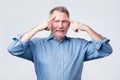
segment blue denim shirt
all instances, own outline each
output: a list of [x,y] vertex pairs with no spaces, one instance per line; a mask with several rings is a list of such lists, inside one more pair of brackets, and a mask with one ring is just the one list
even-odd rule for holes
[[104,37],[103,36],[103,41],[99,41],[91,40],[93,41],[88,41],[84,39],[78,38],[74,38],[66,37],[60,42],[55,38],[51,35],[49,37],[43,38],[34,38],[30,40],[25,42],[21,42],[19,38],[23,35],[16,36],[18,37],[13,38],[13,41],[8,48],[8,51],[12,54],[19,57],[29,60],[33,62],[35,67],[35,71],[37,76],[37,80],[81,80],[81,77],[83,66],[84,61],[87,61],[104,57],[109,55],[112,53],[112,49],[108,42],[110,41]]

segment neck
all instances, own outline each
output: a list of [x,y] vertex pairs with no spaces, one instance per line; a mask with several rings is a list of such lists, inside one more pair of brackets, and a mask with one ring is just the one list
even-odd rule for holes
[[60,43],[64,38],[65,37],[55,37]]
[[60,42],[66,37],[64,36],[59,36],[58,34],[58,36],[52,33],[52,35]]
[[60,42],[63,40],[65,36],[58,36],[52,35]]

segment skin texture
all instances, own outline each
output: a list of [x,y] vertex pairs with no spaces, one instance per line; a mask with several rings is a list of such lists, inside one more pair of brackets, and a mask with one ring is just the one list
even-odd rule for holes
[[66,34],[69,28],[70,23],[69,19],[66,14],[58,11],[54,11],[52,15],[50,16],[54,17],[54,21],[53,19],[52,24],[50,30],[51,28],[51,32],[55,38],[56,37],[60,42],[64,37],[65,35],[66,37]]

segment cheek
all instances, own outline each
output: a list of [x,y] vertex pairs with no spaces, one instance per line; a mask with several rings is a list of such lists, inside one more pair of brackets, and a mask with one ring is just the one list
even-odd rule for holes
[[56,30],[56,26],[54,25],[51,26],[51,31],[55,31]]
[[66,30],[70,29],[69,28],[69,24],[67,25],[65,25],[64,28]]
[[67,31],[69,28],[70,27],[66,27],[65,30]]

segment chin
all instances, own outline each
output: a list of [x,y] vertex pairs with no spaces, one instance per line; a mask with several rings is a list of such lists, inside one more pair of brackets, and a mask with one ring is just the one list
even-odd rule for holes
[[62,39],[66,36],[64,35],[59,35],[58,38],[60,39]]
[[58,33],[57,36],[61,37],[65,37],[65,34],[63,33]]

